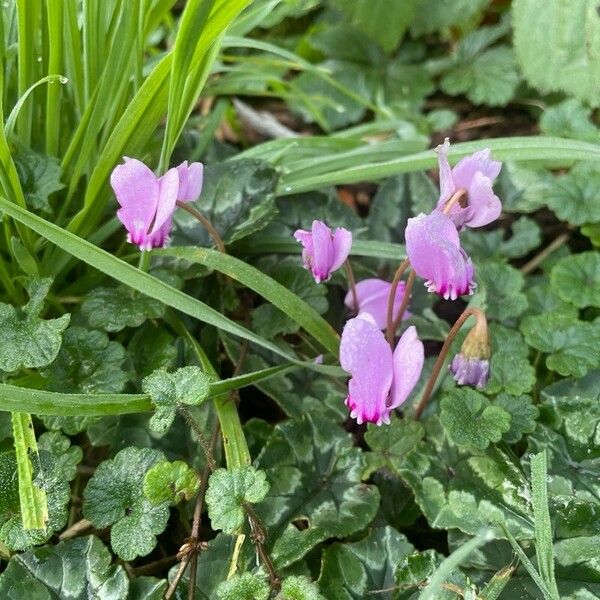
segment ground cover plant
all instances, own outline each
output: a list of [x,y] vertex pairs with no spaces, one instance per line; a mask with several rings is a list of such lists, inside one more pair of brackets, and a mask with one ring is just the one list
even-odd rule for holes
[[2,3],[0,133],[0,598],[136,600],[183,598],[279,600],[598,598],[600,593],[600,133],[599,122],[600,18],[595,1],[523,0],[11,0]]

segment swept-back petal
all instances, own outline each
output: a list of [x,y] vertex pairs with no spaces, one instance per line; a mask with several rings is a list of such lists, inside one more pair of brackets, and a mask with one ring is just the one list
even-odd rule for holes
[[473,285],[473,268],[469,258],[460,246],[458,233],[451,219],[437,210],[429,215],[421,214],[416,217],[409,219],[405,233],[407,253],[415,273],[426,280],[426,285],[430,291],[434,291],[445,298],[454,300],[460,295],[471,293]]
[[175,210],[179,186],[179,176],[176,168],[172,168],[167,171],[159,180],[160,187],[157,210],[153,225],[150,234],[153,235],[171,218]]
[[500,216],[502,209],[501,201],[493,192],[493,183],[491,179],[480,172],[476,172],[468,189],[469,207],[468,206],[469,216],[465,224],[471,227],[480,227],[488,224],[494,221]]
[[332,235],[332,262],[329,268],[330,273],[340,268],[347,258],[350,252],[352,244],[352,233],[344,228],[336,228]]
[[436,151],[438,155],[439,177],[440,189],[440,195],[437,207],[441,209],[450,196],[455,192],[456,188],[453,180],[451,167],[450,167],[447,156],[449,148],[449,139],[446,138],[443,144],[437,147]]
[[144,239],[155,217],[158,203],[160,186],[156,176],[145,164],[138,160],[124,157],[124,164],[118,165],[113,171],[110,178],[110,182],[118,202],[121,208],[117,212],[117,216],[129,233],[129,242],[139,245],[144,244]]
[[314,256],[311,266],[313,275],[318,283],[329,279],[331,272],[331,267],[333,263],[333,245],[331,229],[321,221],[315,220],[312,224],[312,239]]
[[456,187],[464,187],[468,189],[475,173],[479,172],[485,176],[492,180],[496,178],[500,172],[502,163],[491,159],[490,156],[491,153],[489,149],[484,149],[464,158],[456,164],[452,171],[453,180]]
[[356,419],[358,423],[369,422],[380,424],[390,415],[387,403],[393,376],[392,352],[382,333],[371,316],[362,312],[358,317],[351,319],[346,323],[342,335],[340,349],[340,361],[342,368],[352,375],[348,385],[349,391],[346,403],[350,410],[351,417]]
[[[360,312],[365,312],[371,315],[380,329],[385,329],[387,322],[387,308],[388,298],[391,286],[391,282],[376,278],[371,278],[360,281],[356,285],[356,289]],[[398,286],[395,297],[393,313],[394,319],[396,318],[405,293],[405,284],[402,280]],[[353,308],[353,299],[351,291],[346,294],[344,302],[346,306],[351,309]],[[409,312],[405,311],[403,318],[410,316]]]
[[295,231],[294,236],[295,239],[302,244],[303,248],[302,255],[304,267],[309,270],[311,269],[312,258],[314,254],[314,250],[312,238],[312,233],[308,231],[299,229]]
[[388,406],[390,410],[399,406],[404,403],[418,381],[424,364],[424,346],[417,336],[416,328],[412,325],[403,333],[398,342],[393,354],[393,382]]
[[202,189],[203,181],[203,164],[199,162],[194,162],[188,166],[187,160],[176,167],[179,175],[179,187],[177,200],[184,202],[193,201],[199,197]]

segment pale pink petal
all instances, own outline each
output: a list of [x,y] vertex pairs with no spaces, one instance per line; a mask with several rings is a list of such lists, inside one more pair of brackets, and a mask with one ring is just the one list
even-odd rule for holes
[[317,283],[328,280],[331,274],[331,268],[333,261],[333,245],[331,229],[327,225],[320,221],[314,220],[312,226],[312,235],[313,249],[314,253],[311,267],[313,275]]
[[349,391],[346,403],[350,410],[351,417],[356,419],[359,424],[366,421],[378,424],[382,423],[389,413],[387,402],[393,378],[393,367],[392,352],[382,333],[370,315],[362,313],[357,317],[349,320],[346,324],[342,334],[340,348],[340,361],[342,368],[352,375],[348,385]]
[[502,210],[502,206],[498,197],[494,194],[492,186],[492,180],[480,172],[476,172],[468,189],[469,205],[468,209],[470,214],[467,223],[469,227],[480,227],[488,224],[496,220],[500,215]]
[[[381,279],[375,278],[371,278],[360,281],[356,285],[356,289],[359,306],[359,312],[365,312],[371,315],[380,329],[385,329],[387,325],[387,306],[391,283]],[[397,318],[399,309],[403,299],[405,290],[405,284],[402,280],[397,287],[394,303],[393,318]],[[353,309],[353,298],[350,290],[345,296],[344,303],[348,308]],[[408,318],[409,312],[405,311],[403,319]]]
[[330,274],[342,266],[345,261],[348,257],[352,246],[352,233],[344,228],[336,228],[333,233],[332,239],[333,251],[332,262],[329,269]]
[[159,180],[160,188],[157,210],[154,222],[150,234],[153,235],[171,218],[175,210],[179,185],[179,177],[177,169],[173,168],[165,173]]
[[447,156],[449,148],[449,140],[447,137],[443,144],[437,147],[436,151],[438,155],[440,195],[437,207],[443,209],[444,204],[452,195],[456,190],[453,179],[451,167],[450,167]]
[[454,299],[463,294],[472,293],[473,283],[473,268],[470,260],[460,246],[457,229],[451,219],[437,210],[429,215],[421,214],[414,218],[409,219],[405,233],[407,253],[413,269],[418,276],[427,280],[426,285],[430,291],[434,291],[447,299]]
[[199,197],[202,189],[203,181],[203,163],[195,162],[188,166],[187,160],[177,167],[179,178],[178,200],[183,202],[194,201]]
[[392,409],[397,407],[404,403],[418,381],[424,364],[424,347],[422,342],[418,339],[415,326],[411,326],[403,333],[398,342],[393,354],[393,368],[394,374],[390,397],[389,408]]
[[304,230],[297,230],[294,234],[295,239],[302,244],[303,248],[302,255],[304,267],[308,270],[311,270],[312,260],[313,255],[314,257],[314,251],[312,237],[312,233],[308,231]]
[[118,202],[121,208],[117,212],[117,216],[129,233],[128,240],[132,243],[139,245],[143,243],[146,235],[155,217],[158,202],[160,185],[154,173],[141,161],[124,157],[124,164],[116,166],[110,177],[110,182]]
[[463,187],[468,189],[475,174],[479,172],[493,181],[498,176],[501,169],[502,163],[498,161],[495,161],[490,158],[491,153],[489,149],[484,149],[466,157],[459,161],[452,170],[452,174],[454,185],[458,188]]

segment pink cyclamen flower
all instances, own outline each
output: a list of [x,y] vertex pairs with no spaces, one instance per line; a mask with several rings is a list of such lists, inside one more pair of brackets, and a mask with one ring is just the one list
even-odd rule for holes
[[498,218],[501,212],[501,202],[492,189],[494,179],[498,176],[503,163],[490,159],[490,149],[482,150],[464,158],[451,169],[447,157],[449,146],[449,141],[446,137],[445,143],[437,148],[440,178],[440,195],[436,210],[444,211],[447,202],[458,190],[464,190],[465,194],[460,200],[445,209],[458,229],[465,227],[480,227],[488,224]]
[[311,231],[297,230],[294,234],[295,239],[301,243],[303,247],[302,255],[305,268],[311,271],[316,282],[320,283],[329,279],[334,271],[341,267],[349,255],[352,243],[352,233],[344,228],[336,228],[333,232],[324,222],[313,220]]
[[450,217],[440,212],[435,211],[428,215],[421,213],[416,217],[408,219],[405,236],[407,254],[412,267],[417,275],[426,280],[425,284],[428,291],[438,293],[446,299],[454,300],[461,295],[472,294],[475,287],[474,279],[474,268],[470,259],[460,245],[458,232]]
[[[387,325],[387,307],[391,283],[382,279],[374,278],[370,278],[361,281],[356,284],[356,292],[359,306],[355,307],[352,293],[350,290],[346,295],[344,301],[345,305],[352,310],[356,310],[359,312],[365,312],[371,315],[380,329],[385,329]],[[400,281],[397,288],[394,300],[393,317],[396,320],[405,292],[405,281]],[[404,311],[403,320],[410,316],[410,312]]]
[[404,402],[418,381],[422,370],[424,359],[424,347],[418,337],[414,326],[409,327],[400,338],[393,353],[382,332],[371,315],[367,313],[361,313],[356,317],[347,321],[342,334],[340,349],[340,360],[342,368],[352,375],[348,385],[348,395],[345,401],[350,410],[350,416],[359,423],[370,422],[379,425],[390,422],[390,412]]
[[202,166],[199,162],[188,166],[186,161],[176,168],[169,169],[162,177],[158,177],[140,160],[124,157],[124,164],[118,165],[112,172],[110,181],[120,207],[116,215],[128,231],[127,241],[138,246],[142,251],[163,246],[167,243],[172,223],[172,217],[178,200],[183,201],[194,200],[199,195],[202,185]]

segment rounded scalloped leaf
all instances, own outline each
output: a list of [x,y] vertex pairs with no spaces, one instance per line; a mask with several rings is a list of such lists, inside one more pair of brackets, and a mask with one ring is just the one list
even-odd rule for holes
[[551,285],[561,298],[579,308],[584,308],[590,306],[600,307],[600,254],[596,252],[585,252],[583,253],[569,256],[562,259],[553,267],[550,276]]
[[453,391],[441,400],[441,407],[440,420],[449,437],[458,445],[484,451],[493,442],[499,442],[504,434],[510,430],[511,414],[499,406],[492,405],[486,397],[472,389],[466,388],[460,388]]

